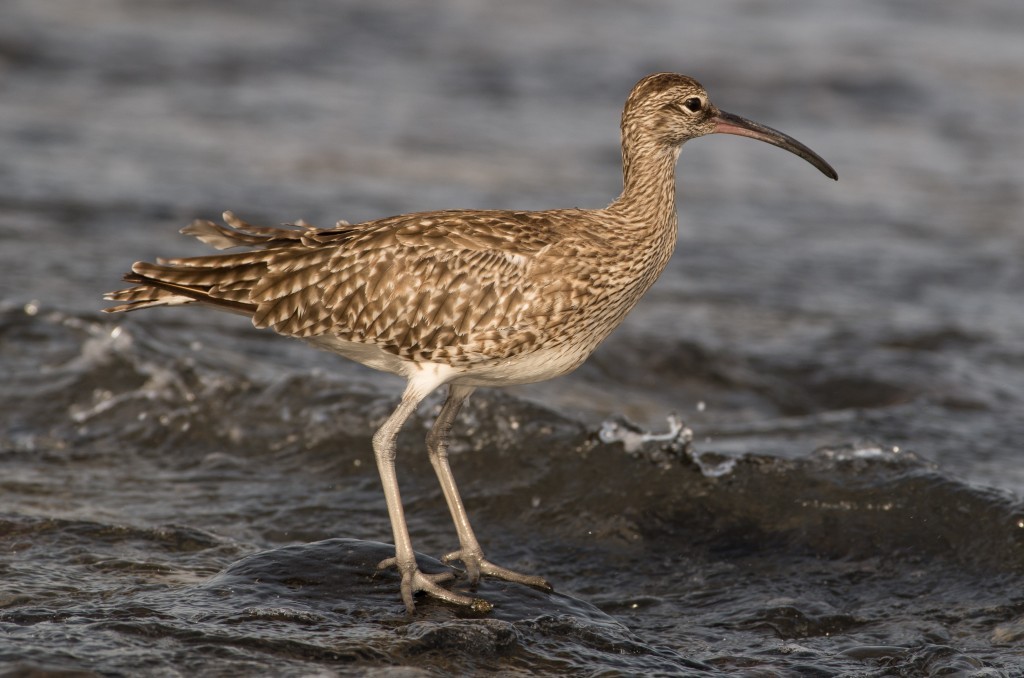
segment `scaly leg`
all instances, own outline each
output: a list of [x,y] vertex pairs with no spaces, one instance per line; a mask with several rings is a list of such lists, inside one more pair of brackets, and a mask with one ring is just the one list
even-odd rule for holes
[[454,578],[451,573],[427,574],[421,572],[417,566],[403,510],[395,469],[395,461],[397,453],[397,434],[404,423],[429,391],[425,392],[412,381],[407,387],[397,408],[373,436],[373,446],[395,541],[396,556],[380,562],[377,567],[381,569],[393,566],[401,572],[401,596],[407,610],[411,615],[414,611],[413,593],[419,591],[456,605],[469,607],[476,611],[487,612],[492,608],[491,604],[484,600],[462,595],[441,587],[437,583]]
[[482,574],[535,587],[547,591],[553,590],[550,584],[541,577],[522,574],[496,565],[486,560],[472,529],[448,462],[448,434],[463,403],[475,387],[454,385],[449,386],[449,394],[427,438],[427,443],[430,461],[437,475],[456,528],[461,548],[443,557],[442,562],[460,561],[464,564],[471,584],[476,585]]

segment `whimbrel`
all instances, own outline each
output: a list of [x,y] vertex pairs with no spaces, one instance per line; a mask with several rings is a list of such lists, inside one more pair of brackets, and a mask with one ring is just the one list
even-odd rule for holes
[[472,586],[484,575],[551,591],[545,579],[503,568],[486,559],[472,528],[448,463],[448,434],[462,404],[477,387],[532,383],[565,374],[579,366],[624,318],[666,267],[676,243],[675,166],[683,142],[712,133],[738,134],[770,143],[800,156],[834,180],[836,171],[811,149],[783,133],[718,109],[698,82],[679,74],[659,73],[641,79],[630,92],[620,121],[624,186],[621,195],[605,209],[535,211],[442,211],[401,215],[353,225],[341,222],[333,228],[252,226],[225,212],[225,226],[199,219],[181,231],[217,249],[246,248],[238,253],[137,262],[123,279],[135,286],[107,294],[106,299],[122,302],[107,312],[197,303],[250,316],[256,328],[269,328],[375,368],[405,377],[408,382],[398,405],[372,439],[397,552],[377,567],[396,567],[401,575],[401,598],[411,614],[416,592],[485,612],[491,603],[440,586],[454,575],[422,573],[417,567],[396,478],[396,436],[405,421],[428,394],[447,383],[449,392],[425,443],[457,531],[460,548],[444,557],[445,562],[461,561]]

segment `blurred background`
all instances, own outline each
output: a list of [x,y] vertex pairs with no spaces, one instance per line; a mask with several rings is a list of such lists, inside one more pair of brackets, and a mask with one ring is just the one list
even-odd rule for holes
[[[782,130],[821,153],[840,173],[834,184],[796,157],[746,138],[715,136],[687,143],[679,167],[680,242],[667,272],[623,325],[577,373],[551,382],[474,396],[481,404],[462,418],[466,449],[507,444],[489,425],[494,402],[515,412],[510,431],[537,417],[532,432],[567,426],[590,435],[610,416],[625,416],[646,430],[661,431],[674,411],[692,427],[699,450],[801,461],[821,446],[910,455],[944,483],[992,498],[1003,563],[1022,563],[1016,509],[1024,484],[1024,127],[1024,7],[1018,0],[814,0],[683,2],[664,0],[379,1],[5,0],[0,8],[0,435],[5,467],[0,505],[18,526],[26,517],[153,525],[173,522],[238,540],[239,550],[212,558],[189,576],[210,574],[250,550],[333,536],[389,538],[367,439],[401,389],[401,381],[251,328],[245,319],[189,308],[102,317],[102,299],[135,260],[205,253],[204,246],[176,232],[194,218],[216,219],[226,209],[255,224],[357,222],[404,212],[454,208],[601,207],[621,190],[618,122],[625,96],[638,78],[655,71],[680,71],[701,81],[718,107]],[[470,497],[558,542],[564,537],[557,516],[499,502],[486,465],[468,470]],[[525,500],[587,502],[569,491],[571,462]],[[428,471],[408,495],[446,520]],[[525,434],[512,447],[537,464],[554,450]],[[646,628],[659,629],[702,603],[682,599]],[[981,553],[962,526],[942,537],[952,550]],[[714,657],[721,618],[710,617],[700,651]],[[443,549],[429,537],[433,523],[413,524],[418,547]],[[937,490],[914,519],[956,503]],[[595,582],[562,573],[571,591],[597,591]],[[658,640],[692,655],[693,645],[667,631]],[[921,638],[944,643],[937,629],[947,622],[933,620]],[[25,587],[51,592],[67,573]],[[800,493],[796,481],[759,494]],[[821,472],[848,490],[858,479]],[[66,561],[55,546],[35,559]],[[886,642],[915,644],[895,631]],[[902,545],[918,523],[892,541]],[[730,651],[752,647],[744,637]]]

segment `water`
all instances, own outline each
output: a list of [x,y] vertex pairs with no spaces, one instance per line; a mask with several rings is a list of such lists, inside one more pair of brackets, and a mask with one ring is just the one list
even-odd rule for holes
[[[1024,387],[1024,165],[1024,9],[1013,2],[779,2],[769,8],[742,3],[391,3],[156,3],[91,0],[61,3],[8,2],[0,12],[0,410],[0,657],[6,674],[161,675],[506,673],[820,675],[1024,675],[1024,467],[1019,463]],[[662,68],[694,74],[723,108],[782,129],[819,151],[841,174],[837,185],[776,148],[724,137],[695,141],[682,152],[680,248],[665,275],[623,327],[575,374],[542,385],[476,393],[456,426],[451,459],[480,539],[494,561],[550,579],[555,595],[488,580],[478,592],[497,605],[485,618],[422,599],[406,617],[393,572],[373,573],[391,538],[368,439],[395,403],[402,382],[250,327],[239,318],[189,308],[104,317],[99,299],[133,260],[203,251],[175,230],[228,208],[254,223],[304,219],[321,225],[433,208],[598,206],[619,190],[615,130],[623,97],[640,75]],[[421,440],[441,401],[435,396],[400,437],[399,474],[415,547],[429,571],[456,540]]]

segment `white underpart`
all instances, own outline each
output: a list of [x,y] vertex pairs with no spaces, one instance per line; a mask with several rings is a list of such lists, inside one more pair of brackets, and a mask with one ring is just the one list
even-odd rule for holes
[[462,367],[433,362],[415,362],[401,358],[374,345],[342,340],[332,335],[320,335],[305,340],[319,348],[333,352],[372,368],[405,377],[411,381],[423,379],[425,384],[428,376],[437,381],[433,388],[446,383],[451,383],[472,386],[502,386],[532,383],[545,380],[568,373],[580,365],[594,348],[584,344],[543,348],[503,360],[473,364]]

